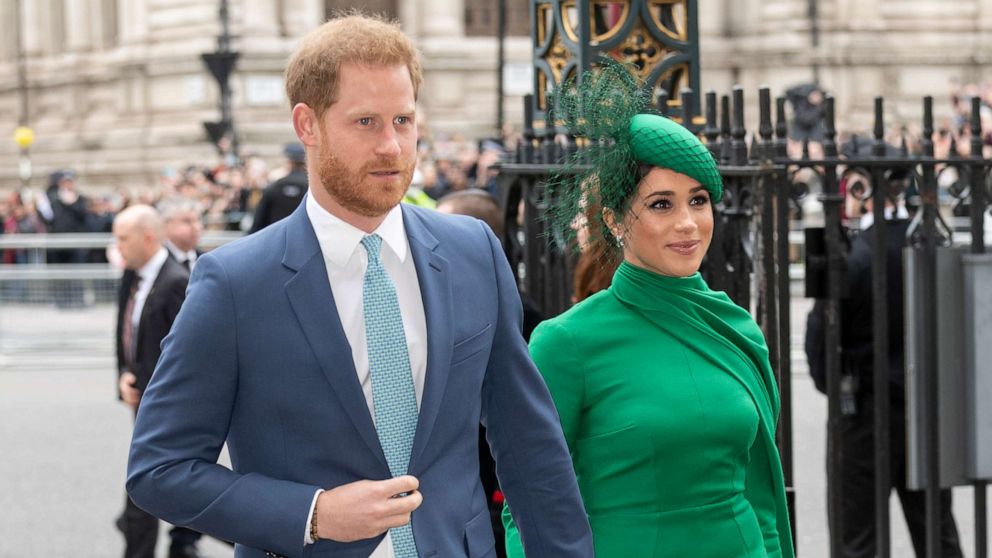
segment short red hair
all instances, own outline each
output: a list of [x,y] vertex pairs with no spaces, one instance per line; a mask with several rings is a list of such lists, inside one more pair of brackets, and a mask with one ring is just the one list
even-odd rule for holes
[[423,78],[418,53],[411,42],[403,33],[398,23],[381,17],[354,12],[349,12],[332,19],[304,36],[300,46],[290,58],[285,72],[286,92],[291,106],[301,103],[308,105],[319,116],[337,100],[340,69],[342,64],[350,63],[371,66],[404,65],[408,68],[416,99]]

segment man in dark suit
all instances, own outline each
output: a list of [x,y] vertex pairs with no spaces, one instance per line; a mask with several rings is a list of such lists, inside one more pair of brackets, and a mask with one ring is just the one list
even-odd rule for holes
[[[164,224],[157,212],[149,206],[137,205],[124,210],[114,219],[113,232],[117,246],[126,267],[120,286],[117,332],[117,347],[120,399],[137,412],[142,395],[150,380],[161,351],[160,344],[169,331],[184,300],[188,277],[185,268],[170,257],[163,246]],[[159,528],[158,519],[137,507],[128,498],[122,515],[118,520],[118,527],[123,531],[126,541],[125,558],[153,558]],[[184,558],[196,556],[197,533],[183,530],[174,534],[169,558]]]
[[[167,520],[235,542],[238,558],[277,556],[495,558],[495,542],[479,473],[478,427],[485,424],[501,485],[512,505],[526,552],[533,558],[592,558],[592,537],[554,404],[521,336],[522,310],[513,274],[495,235],[480,221],[399,203],[407,191],[416,162],[416,97],[422,79],[417,52],[395,24],[352,14],[329,21],[306,36],[287,66],[286,79],[295,132],[308,151],[310,194],[290,217],[200,257],[191,280],[188,299],[163,345],[162,356],[138,414],[128,468],[128,492],[137,504]],[[215,463],[225,441],[231,453],[231,469]]]
[[198,248],[203,230],[202,212],[196,201],[186,197],[176,196],[162,201],[156,206],[164,222],[165,234],[164,246],[168,251],[170,257],[182,265],[190,273],[202,252]]

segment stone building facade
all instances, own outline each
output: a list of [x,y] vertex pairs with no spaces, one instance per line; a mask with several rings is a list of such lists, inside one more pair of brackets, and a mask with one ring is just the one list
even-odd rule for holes
[[850,131],[871,132],[874,97],[880,95],[886,98],[885,115],[887,126],[918,128],[922,115],[922,96],[933,95],[937,120],[950,114],[949,84],[953,79],[963,83],[980,83],[992,78],[992,0],[700,0],[702,89],[728,93],[736,82],[744,86],[749,101],[748,128],[756,127],[756,97],[759,86],[769,84],[774,95],[782,94],[788,87],[818,79],[821,86],[835,97],[838,127]]
[[[4,123],[0,144],[0,191],[18,187],[18,149],[10,137],[24,113],[37,138],[30,152],[34,170],[32,186],[41,187],[49,170],[70,166],[80,173],[83,183],[101,187],[145,187],[165,168],[217,160],[201,122],[219,119],[219,89],[199,57],[216,49],[219,31],[218,0],[0,0],[0,16],[6,30],[19,28],[26,80],[23,86],[18,78],[18,34],[6,32],[0,40],[0,122]],[[891,122],[918,121],[921,95],[935,94],[938,108],[945,107],[948,80],[981,81],[988,76],[987,63],[992,55],[992,0],[699,0],[703,90],[729,91],[734,83],[743,83],[752,101],[759,85],[768,83],[776,93],[818,76],[821,84],[838,98],[838,119],[866,127],[874,95],[886,95]],[[276,162],[282,143],[293,139],[281,78],[285,61],[301,35],[319,24],[334,10],[360,4],[397,17],[424,54],[425,85],[419,108],[431,131],[474,138],[494,135],[497,109],[497,45],[494,20],[496,0],[229,0],[232,48],[241,55],[232,78],[234,119],[243,153],[255,152]],[[530,58],[529,0],[509,0],[505,121],[519,126]]]
[[[20,28],[25,59],[26,88],[19,84],[16,33],[6,33],[0,40],[0,122],[4,123],[0,148],[0,191],[18,187],[18,148],[11,137],[22,116],[22,97],[26,95],[27,123],[37,134],[30,152],[33,169],[32,187],[42,187],[50,170],[67,167],[76,169],[84,186],[105,188],[150,186],[163,169],[217,161],[217,154],[201,123],[219,120],[219,88],[201,60],[200,54],[215,51],[220,30],[219,0],[0,0],[0,19],[12,30],[20,7]],[[282,79],[285,61],[301,37],[339,9],[362,5],[398,18],[423,53],[425,84],[419,108],[431,131],[475,138],[494,135],[497,109],[497,50],[493,2],[466,0],[382,0],[367,2],[332,0],[229,0],[231,48],[241,54],[231,79],[233,114],[242,153],[257,153],[277,163],[283,143],[294,139]],[[506,60],[511,71],[530,68],[527,0],[509,0],[511,30],[517,33],[506,40]],[[506,122],[519,122],[523,116],[520,91],[505,98]],[[508,83],[519,91],[522,78]]]

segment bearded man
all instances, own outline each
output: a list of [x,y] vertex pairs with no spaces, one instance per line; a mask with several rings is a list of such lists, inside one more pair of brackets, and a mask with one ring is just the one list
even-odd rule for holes
[[[309,34],[287,64],[286,79],[295,132],[306,150],[310,190],[305,200],[289,218],[199,258],[186,298],[139,411],[129,459],[128,490],[136,504],[165,520],[237,542],[235,556],[438,557],[493,557],[495,550],[486,499],[479,478],[478,427],[485,424],[501,485],[512,506],[529,557],[592,557],[592,539],[568,453],[550,395],[527,353],[521,333],[521,305],[512,274],[496,238],[481,221],[398,204],[409,187],[416,159],[416,98],[422,79],[416,51],[396,25],[356,14],[332,20]],[[226,441],[234,470],[215,464]]]

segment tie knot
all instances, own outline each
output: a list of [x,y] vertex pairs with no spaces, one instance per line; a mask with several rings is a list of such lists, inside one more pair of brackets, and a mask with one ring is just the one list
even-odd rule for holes
[[382,240],[380,236],[376,234],[371,234],[363,237],[361,241],[362,245],[365,247],[368,257],[370,265],[379,263],[380,259],[380,252]]

